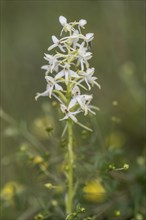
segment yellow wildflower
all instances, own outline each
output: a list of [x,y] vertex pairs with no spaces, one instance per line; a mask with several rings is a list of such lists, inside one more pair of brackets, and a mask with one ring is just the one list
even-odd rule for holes
[[23,186],[13,181],[6,183],[2,189],[0,194],[1,198],[2,199],[6,201],[11,203],[12,201],[13,203],[13,199],[15,195],[22,192],[24,188],[23,187]]
[[120,210],[116,210],[115,212],[115,216],[118,217],[122,214],[121,213]]
[[106,195],[106,191],[103,185],[102,184],[100,179],[95,179],[97,180],[92,180],[88,182],[87,183],[84,187],[83,190],[84,194],[84,198],[88,201],[93,202],[103,202],[105,199]]
[[37,165],[43,162],[43,158],[41,156],[37,155],[35,158],[34,156],[33,163]]

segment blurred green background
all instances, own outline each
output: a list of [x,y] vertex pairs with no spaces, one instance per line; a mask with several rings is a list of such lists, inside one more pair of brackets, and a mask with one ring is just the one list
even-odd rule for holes
[[[18,135],[8,127],[10,119],[8,115],[16,120],[16,123],[26,123],[31,131],[33,122],[38,118],[46,113],[47,103],[50,103],[51,110],[51,100],[44,98],[40,99],[36,102],[34,98],[37,91],[44,91],[46,84],[44,77],[44,72],[39,68],[46,63],[42,56],[47,50],[48,46],[52,44],[51,37],[53,34],[59,37],[61,27],[58,21],[59,16],[63,15],[70,21],[78,20],[82,18],[87,20],[87,24],[84,33],[93,32],[95,36],[92,47],[93,57],[90,63],[96,68],[96,75],[100,84],[102,89],[100,91],[96,88],[92,89],[94,96],[94,104],[100,107],[101,111],[97,113],[96,120],[92,119],[94,122],[95,132],[91,135],[95,145],[98,143],[98,148],[91,149],[100,154],[101,149],[100,144],[104,145],[108,137],[113,138],[118,147],[120,146],[118,137],[122,142],[122,146],[124,154],[124,160],[137,170],[137,158],[144,162],[144,140],[145,136],[144,131],[145,118],[144,109],[144,92],[145,80],[144,76],[145,66],[145,1],[96,1],[92,0],[88,1],[10,1],[1,1],[1,86],[1,105],[3,110],[7,116],[1,112],[2,118],[1,125],[1,151],[2,165],[1,184],[3,188],[7,182],[17,181],[23,184],[35,186],[35,174],[32,179],[32,170],[24,167],[15,161],[15,155],[20,149],[20,144],[24,139]],[[54,138],[60,138],[62,127],[58,121],[59,117],[57,111],[48,110],[48,115],[53,121],[55,116],[55,132],[50,140],[45,139],[45,145],[49,145],[50,150]],[[11,216],[3,210],[4,216],[2,220],[10,220],[17,219],[25,208],[25,203],[23,207],[15,208],[10,208]]]

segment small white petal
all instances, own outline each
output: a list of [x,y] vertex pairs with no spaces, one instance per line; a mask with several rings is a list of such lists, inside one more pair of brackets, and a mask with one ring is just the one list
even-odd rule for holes
[[78,86],[76,85],[75,85],[72,90],[72,94],[73,96],[80,95],[80,90]]
[[42,93],[37,93],[35,97],[35,101],[36,100],[41,96],[49,96],[49,91],[47,90]]
[[89,112],[95,115],[97,114],[90,109],[88,109]]
[[63,89],[59,84],[55,84],[55,90],[63,90]]
[[101,88],[100,84],[95,81],[94,80],[94,84],[98,86],[99,89],[101,89]]
[[94,36],[94,33],[88,33],[85,35],[87,39],[88,41],[89,39],[92,40]]
[[55,44],[59,42],[58,38],[54,35],[52,37],[53,44],[54,42]]
[[65,49],[64,51],[63,46],[59,45],[58,44],[59,49],[63,52],[65,52]]
[[87,78],[85,78],[85,81],[87,85],[89,90],[91,90],[91,87],[88,82]]
[[80,60],[81,68],[83,71],[84,69],[84,67],[83,60]]
[[49,93],[49,97],[50,99],[53,91],[53,86],[50,86]]
[[48,51],[49,51],[55,48],[56,47],[58,46],[55,44],[51,45],[48,49]]
[[93,68],[92,68],[87,69],[86,73],[87,71],[87,74],[92,74],[92,76],[95,70],[94,66]]
[[49,65],[43,65],[41,68],[41,69],[46,70],[47,70],[49,69]]
[[60,108],[63,113],[65,113],[66,108],[67,109],[65,105],[64,104],[60,104]]
[[45,76],[45,79],[48,80],[54,80],[54,78],[50,76]]
[[69,116],[67,115],[61,119],[58,120],[60,121],[65,120],[69,118]]
[[36,102],[37,100],[40,96],[40,93],[37,93],[35,97]]
[[83,26],[87,24],[87,21],[85,19],[81,19],[79,22],[79,26],[83,27]]
[[89,107],[98,111],[100,111],[100,108],[96,106],[90,105],[89,106]]
[[64,70],[60,71],[55,77],[55,79],[61,78],[65,75]]
[[45,55],[44,59],[45,58],[51,59],[53,56],[49,54],[44,53]]
[[70,102],[68,108],[70,109],[75,106],[77,102],[76,99],[77,98],[73,98]]
[[49,76],[45,76],[45,79],[53,84],[55,82],[53,77]]
[[75,78],[79,78],[79,77],[74,71],[70,70],[69,72],[70,76]]
[[69,115],[72,120],[76,123],[78,122],[77,118],[73,115],[70,113]]
[[67,19],[63,16],[60,16],[59,19],[60,24],[63,26],[67,23]]

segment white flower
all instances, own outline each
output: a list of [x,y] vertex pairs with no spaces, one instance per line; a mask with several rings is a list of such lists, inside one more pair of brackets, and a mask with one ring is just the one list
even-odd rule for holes
[[[61,87],[58,83],[62,81],[60,80],[58,80],[58,81],[54,78],[50,76],[45,76],[46,81],[47,81],[53,91],[53,89],[60,91],[59,90],[63,91],[62,85]],[[51,92],[49,96],[51,99]]]
[[52,72],[52,70],[58,72],[58,70],[59,66],[57,64],[51,71],[51,65],[44,65],[40,68],[47,71],[45,73],[47,76],[49,72]]
[[73,48],[76,49],[77,43],[79,40],[79,34],[78,30],[75,30],[72,35],[71,37],[70,35],[70,38],[72,41]]
[[84,29],[86,27],[84,27],[87,23],[88,22],[84,19],[80,19],[82,20],[79,20],[78,24],[78,28],[80,32],[81,32],[81,31],[80,27]]
[[76,84],[72,89],[72,93],[73,97],[79,95],[80,95],[80,90],[78,86]]
[[81,64],[81,69],[84,70],[84,65],[85,63],[86,67],[88,67],[88,63],[87,60],[91,59],[92,55],[92,53],[90,52],[86,52],[87,50],[86,46],[85,48],[84,45],[86,43],[83,42],[80,46],[78,50],[78,57],[77,55],[78,61],[78,65]]
[[[80,35],[78,30],[73,31],[73,34],[70,36],[65,37],[61,39],[62,44],[64,41],[64,43],[67,42],[68,38],[69,39],[71,43],[72,41],[72,44],[76,44],[74,46],[76,46],[81,47],[79,46],[81,45],[76,43],[80,40],[78,39],[81,39],[88,43],[93,40],[94,36],[94,33],[87,33],[85,36],[81,34]],[[72,47],[74,48],[76,47]]]
[[61,119],[60,118],[60,122],[61,120],[65,120],[69,118],[73,119],[71,120],[74,121],[76,124],[78,122],[77,118],[74,116],[82,111],[78,110],[74,112],[71,112],[69,107],[67,107],[63,104],[61,104],[60,107],[61,110],[65,115],[66,116]]
[[46,76],[50,71],[51,73],[51,66],[49,65],[44,65],[40,68],[46,71],[45,74],[46,72]]
[[88,113],[88,111],[92,113],[93,114],[95,114],[95,112],[94,112],[90,109],[94,109],[99,110],[99,108],[92,105],[90,105],[91,100],[93,99],[93,95],[78,95],[74,97],[71,101],[69,105],[70,109],[71,108],[77,103],[79,104],[81,109],[84,111],[84,115],[87,115]]
[[85,106],[85,108],[84,113],[85,111],[84,115],[87,115],[88,113],[88,111],[93,114],[95,115],[97,114],[90,109],[92,109],[99,110],[97,111],[101,110],[97,107],[92,105],[89,105],[88,102]]
[[41,93],[37,93],[35,97],[35,99],[36,101],[39,97],[44,96],[50,96],[51,93],[52,95],[52,86],[51,88],[50,84],[47,84],[46,90],[45,91]]
[[64,26],[67,24],[67,20],[64,16],[60,16],[59,19],[59,21],[63,27]]
[[71,30],[74,31],[74,29],[68,22],[67,24],[67,20],[64,16],[60,16],[59,19],[60,24],[64,27],[63,28],[60,35],[62,35],[62,32],[65,31],[65,32],[69,31],[70,33]]
[[79,78],[78,74],[72,70],[70,69],[70,65],[68,64],[66,64],[63,69],[63,70],[60,71],[55,77],[55,79],[58,79],[63,77],[64,76],[65,77],[65,81],[66,85],[68,84],[69,80],[69,79],[74,78]]
[[88,68],[86,72],[82,71],[82,72],[78,74],[84,79],[82,79],[78,82],[80,83],[84,81],[85,81],[87,85],[89,90],[91,89],[90,83],[93,87],[94,84],[100,88],[98,89],[102,88],[100,86],[96,81],[97,77],[95,77],[93,76],[95,69],[96,68]]
[[92,95],[82,95],[78,94],[74,96],[71,100],[69,104],[69,108],[71,109],[73,107],[77,104],[79,104],[80,108],[86,113],[84,114],[87,114],[87,110],[86,105],[90,103],[93,97]]
[[87,24],[87,21],[84,19],[80,19],[82,20],[79,20],[79,26],[83,28],[85,27],[83,26]]
[[65,49],[64,51],[62,44],[61,46],[61,42],[54,34],[52,37],[52,40],[54,44],[49,47],[48,50],[51,50],[55,48],[55,47],[59,47],[62,52],[65,52]]
[[[83,35],[81,31],[88,22],[84,19],[80,19],[79,21],[69,22],[67,20],[64,16],[60,16],[59,21],[62,27],[61,35],[63,31],[68,33],[63,37],[59,39],[54,35],[52,35],[52,39],[53,43],[48,49],[49,51],[55,49],[61,49],[54,54],[45,54],[44,59],[48,61],[47,65],[43,65],[41,68],[46,71],[45,78],[47,82],[47,86],[45,91],[41,93],[37,93],[35,98],[36,100],[41,96],[47,96],[51,99],[53,97],[59,101],[61,110],[65,115],[61,120],[65,120],[69,119],[84,128],[91,131],[91,129],[80,123],[76,117],[81,111],[86,116],[89,112],[95,114],[94,110],[99,110],[99,108],[94,106],[90,104],[93,97],[93,95],[84,94],[81,89],[90,90],[92,86],[97,85],[100,89],[100,86],[97,82],[97,77],[94,76],[95,69],[89,67],[88,60],[92,58],[92,53],[88,51],[90,45],[94,37],[94,33],[88,33]],[[66,123],[65,130],[66,130],[68,122]],[[52,72],[52,75],[47,75]]]
[[45,91],[41,93],[37,93],[36,98],[35,96],[36,101],[40,96],[49,96],[50,99],[53,92],[53,89],[60,91],[64,90],[63,89],[58,83],[61,81],[56,81],[53,77],[49,76],[45,76],[45,78],[47,82],[48,83]]
[[[80,126],[87,130],[91,131],[93,130],[89,128],[84,125],[78,121],[78,119],[74,116],[80,113],[81,111],[81,109],[79,109],[76,111],[70,111],[70,107],[68,106],[67,108],[64,104],[60,104],[60,107],[61,111],[66,115],[61,119],[60,120],[60,121],[65,120],[67,120],[69,118],[74,122]],[[65,133],[67,126],[65,126],[65,128],[63,132],[63,135]]]
[[87,43],[93,40],[94,36],[94,33],[87,33],[85,36],[85,40]]
[[55,56],[48,54],[45,53],[45,55],[44,59],[48,61],[49,61],[50,66],[49,64],[50,67],[48,67],[48,70],[50,68],[50,70],[51,74],[53,70],[57,68],[58,68],[59,61],[57,60],[56,56]]

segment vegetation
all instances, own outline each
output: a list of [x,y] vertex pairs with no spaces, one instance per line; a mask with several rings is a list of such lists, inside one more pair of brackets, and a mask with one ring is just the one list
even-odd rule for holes
[[[113,1],[109,4],[105,2],[91,1],[85,2],[83,8],[83,2],[63,1],[59,2],[29,2],[2,2],[2,9],[3,13],[2,20],[2,81],[2,94],[0,115],[2,128],[1,139],[1,220],[112,220],[116,219],[127,220],[142,220],[146,219],[145,198],[145,185],[146,179],[145,170],[144,96],[144,89],[145,83],[143,75],[144,69],[144,5],[142,1],[137,2]],[[102,88],[100,91],[95,85],[92,92],[79,87],[81,93],[93,94],[92,104],[101,108],[95,115],[90,112],[96,110],[84,108],[79,103],[68,111],[74,112],[82,109],[82,113],[88,113],[88,118],[83,114],[72,118],[68,117],[61,121],[59,119],[68,116],[64,108],[60,108],[60,104],[53,94],[47,94],[52,98],[44,97],[35,102],[33,98],[40,85],[40,92],[45,87],[40,72],[43,54],[48,45],[47,33],[49,24],[49,43],[52,33],[58,36],[59,27],[56,21],[60,14],[64,14],[70,20],[81,21],[80,31],[86,22],[80,17],[84,17],[88,22],[83,32],[85,37],[87,28],[89,33],[94,32],[93,44],[88,42],[84,46],[88,47],[89,52],[94,54],[90,62],[91,67],[96,66],[94,76],[99,78],[94,82],[99,82]],[[62,89],[55,93],[61,102],[65,101],[65,106],[70,103],[72,97],[70,84],[62,76]],[[72,145],[74,163],[70,163],[69,148]],[[66,132],[61,136],[67,121],[70,129],[70,133]],[[86,72],[86,65],[76,67],[79,75],[81,70]],[[72,77],[73,81],[82,83],[79,79]],[[88,89],[88,85],[83,80],[83,86]],[[75,62],[76,54],[71,52],[74,56],[72,62]],[[64,93],[68,85],[68,95]],[[63,21],[62,17],[60,22],[64,29]],[[54,46],[54,52],[58,49]],[[68,42],[68,52],[70,46]],[[70,145],[67,144],[70,139]],[[32,5],[34,10],[31,10]]]

